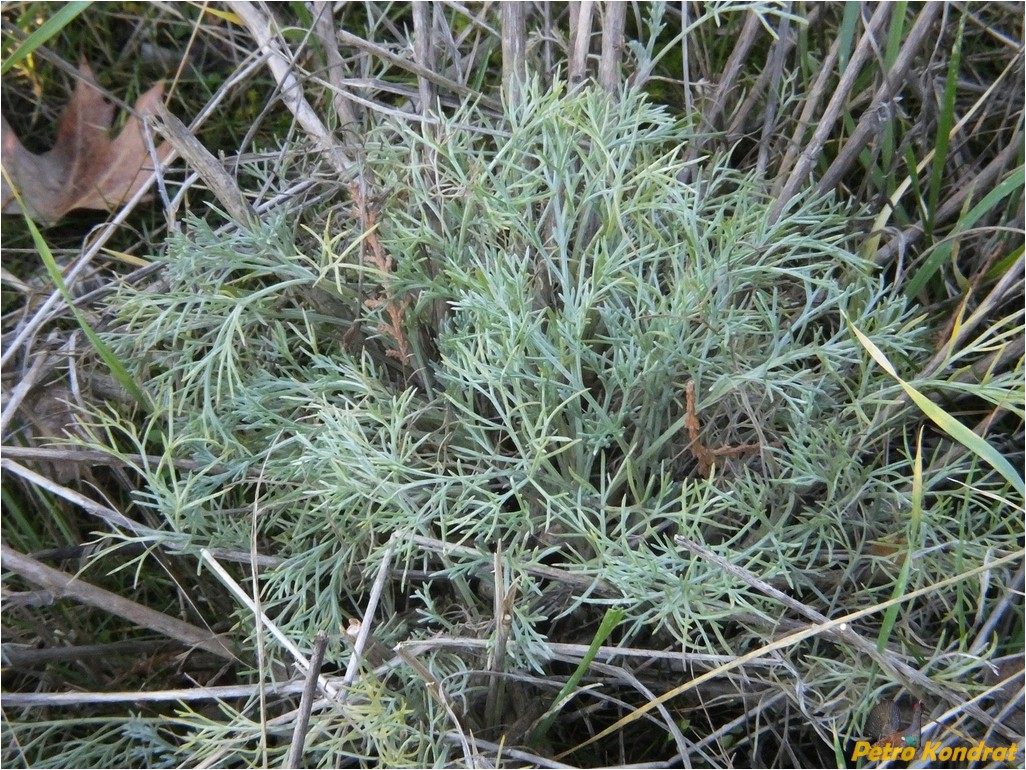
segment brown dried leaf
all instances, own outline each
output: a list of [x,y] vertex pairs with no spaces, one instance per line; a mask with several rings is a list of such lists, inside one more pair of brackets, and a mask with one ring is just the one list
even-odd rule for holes
[[[132,115],[113,142],[108,135],[115,109],[89,81],[92,77],[91,69],[84,63],[79,66],[82,76],[71,99],[59,118],[57,139],[52,150],[38,155],[27,150],[5,120],[0,115],[4,172],[0,194],[3,214],[19,214],[21,210],[8,182],[14,183],[30,215],[39,222],[51,224],[73,209],[95,209],[112,211],[149,182],[152,163],[138,116]],[[138,115],[152,114],[162,97],[163,87],[161,82],[137,99],[135,110]],[[170,151],[165,144],[157,148],[157,158],[164,159]]]

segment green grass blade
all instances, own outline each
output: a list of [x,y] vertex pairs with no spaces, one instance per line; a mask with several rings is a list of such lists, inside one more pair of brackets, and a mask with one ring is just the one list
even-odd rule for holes
[[58,266],[44,238],[31,218],[26,213],[25,218],[32,236],[33,241],[51,278],[72,311],[79,325],[99,356],[106,364],[115,378],[144,409],[149,409],[149,399],[110,349],[96,333],[80,311],[76,307]]
[[1018,262],[1023,255],[1025,247],[1021,245],[1005,257],[997,261],[987,272],[985,276],[985,281],[994,281],[1001,277]]
[[895,379],[914,403],[939,427],[952,438],[962,444],[973,454],[988,464],[1011,484],[1020,495],[1026,495],[1026,487],[1022,478],[1008,461],[984,439],[976,434],[900,377],[883,352],[845,317],[847,323],[862,345],[882,368]]
[[860,3],[844,3],[844,12],[839,34],[838,75],[843,74],[849,62],[857,29],[860,23]]
[[908,177],[912,192],[915,201],[920,202],[923,200],[923,193],[921,185],[917,160],[912,148],[909,146],[905,148],[905,161],[908,172]]
[[925,232],[928,238],[932,238],[934,223],[934,216],[937,209],[944,169],[946,164],[949,146],[949,135],[954,122],[954,111],[957,81],[960,65],[961,51],[966,14],[963,10],[947,74],[941,110],[938,120],[936,141],[930,179],[930,184],[924,221]]
[[[890,598],[895,601],[906,593],[914,551],[918,544],[919,524],[922,508],[923,485],[922,430],[920,428],[913,465],[912,506],[909,517],[908,534],[906,540],[906,553]],[[885,611],[877,641],[877,651],[883,654],[897,619],[900,605],[895,603]]]
[[6,74],[9,70],[30,55],[40,46],[56,35],[87,8],[92,4],[91,0],[81,0],[74,2],[68,2],[37,29],[28,36],[0,66],[0,75]]
[[558,714],[558,706],[578,685],[594,659],[600,647],[625,616],[624,610],[617,608],[610,608],[605,614],[599,628],[581,661],[571,676],[555,698],[553,705],[532,733],[531,742],[533,746],[543,740],[552,726]]
[[[884,65],[887,72],[891,71],[900,52],[905,26],[907,2],[896,2],[892,12]],[[896,188],[897,184],[894,178],[897,170],[893,162],[895,143],[895,130],[898,120],[890,119],[884,123],[881,144],[880,165],[882,169],[887,170],[886,175],[884,192],[890,195]]]
[[1022,165],[1011,173],[963,217],[959,221],[945,241],[937,246],[909,282],[905,292],[907,297],[915,297],[923,288],[949,256],[957,238],[972,227],[982,217],[995,207],[1005,198],[1011,194],[1021,190],[1026,180],[1026,171]]

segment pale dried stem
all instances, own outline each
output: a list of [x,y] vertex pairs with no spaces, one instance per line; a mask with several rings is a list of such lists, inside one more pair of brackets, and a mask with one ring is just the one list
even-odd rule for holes
[[[717,567],[807,618],[819,627],[820,633],[825,637],[850,646],[870,658],[887,671],[898,681],[902,682],[920,698],[926,691],[939,699],[954,703],[961,702],[958,698],[924,674],[906,663],[895,654],[890,652],[880,653],[872,642],[865,639],[849,626],[843,628],[837,620],[833,620],[775,588],[743,568],[733,564],[701,545],[685,537],[677,535],[674,540],[677,544]],[[1021,551],[996,560],[993,565],[1019,559],[1023,555]],[[977,707],[972,715],[984,722],[993,721]],[[970,570],[964,577],[971,575],[978,570]],[[1006,736],[1011,740],[1015,739],[1009,731]],[[932,586],[921,590],[934,590]],[[978,571],[987,570],[986,566]]]
[[236,660],[223,638],[210,631],[192,625],[93,585],[81,579],[52,568],[1,543],[0,552],[4,569],[14,572],[27,580],[48,590],[57,598],[72,598],[125,619],[139,626],[153,630],[191,646],[230,660]]
[[203,145],[187,127],[160,102],[156,107],[157,129],[185,162],[199,174],[210,191],[232,219],[240,224],[252,227],[257,223],[257,216],[236,182],[225,170],[223,166]]
[[778,197],[787,177],[793,166],[801,145],[801,139],[811,124],[816,110],[818,108],[821,97],[827,93],[826,85],[828,80],[832,75],[839,55],[840,45],[840,36],[833,41],[817,75],[816,79],[802,101],[802,110],[797,120],[796,125],[776,174],[773,189],[773,197]]
[[517,0],[512,0],[501,5],[502,39],[503,89],[511,106],[519,102],[523,84],[525,83],[527,71],[526,64],[526,4]]
[[350,658],[343,681],[345,687],[349,689],[355,681],[359,668],[359,663],[369,639],[373,625],[374,617],[389,571],[396,544],[396,536],[393,536],[383,556],[374,582],[371,588],[364,614],[353,648],[353,652]]
[[87,512],[105,521],[113,527],[119,530],[133,532],[140,532],[142,528],[140,524],[129,519],[117,510],[100,504],[81,494],[57,483],[25,467],[3,457],[0,461],[0,467],[5,471],[12,473],[41,488],[80,507]]
[[[1022,293],[1023,283],[1024,257],[1020,256],[1015,265],[1006,271],[970,317],[961,323],[956,334],[944,343],[933,357],[916,375],[916,379],[925,380],[937,374],[949,360],[953,351],[961,349],[974,329],[1008,296]],[[892,420],[895,414],[906,407],[912,398],[903,391],[878,412],[869,428],[871,432]],[[986,437],[990,425],[1007,407],[997,406],[971,430],[982,438]],[[954,442],[942,458],[938,458],[939,467],[945,467],[967,452],[967,448],[959,442]],[[1014,353],[1018,346],[1014,343],[996,354]],[[933,483],[945,482],[945,476],[936,476]]]
[[[164,638],[144,640],[133,640],[87,645],[63,645],[57,640],[56,646],[40,647],[29,647],[14,643],[8,643],[4,645],[2,654],[5,671],[43,667],[53,663],[62,663],[102,658],[109,660],[121,657],[139,659],[168,652],[172,649],[181,652],[181,646]],[[48,591],[42,590],[34,592],[47,600],[38,606],[48,606],[54,603],[54,598]],[[5,592],[5,607],[12,606],[11,597],[20,595],[15,592]],[[42,560],[47,557],[37,553],[35,559]]]
[[[821,194],[833,189],[840,181],[863,148],[888,120],[893,98],[904,81],[921,45],[932,30],[935,19],[944,6],[940,3],[927,3],[923,8],[904,43],[892,69],[886,74],[869,107],[864,111],[856,128],[817,185],[817,192]],[[865,39],[872,39],[868,34]]]
[[[664,704],[658,703],[655,708],[662,720],[660,727],[664,727],[676,743],[679,754],[683,761],[684,768],[688,770],[692,767],[690,756],[693,750],[693,745],[684,736],[676,722]],[[621,667],[593,661],[590,667],[597,673],[603,673],[616,679],[639,692],[643,697],[650,701],[656,701],[656,695],[631,672]]]
[[[433,71],[437,70],[436,52],[433,37],[433,27],[432,23],[433,9],[433,3],[423,2],[414,2],[412,6],[414,29],[414,36],[413,45],[415,62],[424,70]],[[420,99],[420,111],[425,118],[429,118],[434,107],[436,99],[436,87],[431,81],[422,76],[417,76]]]
[[624,46],[624,35],[627,3],[622,0],[608,0],[605,4],[605,13],[602,36],[602,47],[599,68],[599,84],[608,93],[615,96],[618,92],[621,84],[620,68],[622,53]]
[[[1017,130],[1008,144],[976,175],[949,192],[935,214],[934,221],[935,225],[945,223],[958,216],[964,206],[966,198],[973,193],[986,190],[1005,172],[1021,150],[1021,131]],[[921,221],[910,226],[891,239],[877,251],[873,261],[879,266],[888,265],[897,253],[918,242],[926,232],[925,224]]]
[[42,353],[36,356],[28,372],[20,379],[4,405],[2,415],[0,415],[0,432],[5,433],[8,425],[24,399],[35,384],[44,368],[50,362],[51,358],[47,353]]
[[327,79],[334,93],[332,101],[340,127],[355,126],[359,121],[350,103],[351,99],[345,84],[345,63],[338,49],[332,13],[332,4],[321,0],[314,2],[315,32],[325,53],[327,69]]
[[[257,623],[261,623],[292,657],[300,671],[307,675],[311,670],[310,662],[294,643],[286,636],[274,622],[255,606],[250,596],[242,589],[231,575],[221,566],[208,549],[201,549],[200,555],[203,562],[210,567],[221,582],[246,608],[254,617]],[[322,676],[318,676],[318,683],[322,691],[329,697],[340,703],[341,691]]]
[[277,684],[261,684],[229,686],[200,687],[146,691],[99,692],[23,693],[3,692],[4,705],[8,707],[42,707],[49,708],[74,707],[90,704],[185,702],[208,700],[224,700],[253,697],[262,686],[268,695],[292,695],[302,692],[305,685],[301,680]]
[[[507,645],[512,625],[512,605],[516,597],[516,585],[512,586],[507,593],[505,586],[503,551],[500,542],[493,559],[493,621],[495,629],[495,641],[488,659],[488,670],[494,674],[503,673]],[[499,725],[503,703],[505,679],[500,676],[490,676],[485,711],[487,726]]]
[[757,13],[750,11],[746,17],[744,24],[717,85],[715,93],[708,108],[701,110],[701,131],[713,131],[744,65],[748,60],[749,51],[763,28]]
[[972,332],[1001,304],[1009,297],[1023,294],[1024,257],[1020,256],[1014,265],[1003,273],[999,280],[971,315],[960,324],[956,334],[944,344],[942,348],[921,371],[920,378],[925,379],[940,371],[941,367],[946,363],[952,352],[962,348]]
[[[745,727],[744,732],[748,732],[747,726],[749,725],[764,712],[771,710],[780,701],[785,698],[786,694],[781,692],[767,698],[761,698],[755,705],[745,709],[743,713],[734,719],[725,723],[695,743],[695,750],[700,751],[705,748],[713,745],[739,728]],[[671,763],[674,757],[666,762]],[[742,744],[746,739],[742,739]]]
[[[410,668],[415,673],[423,680],[428,691],[434,699],[445,711],[459,731],[453,734],[458,736],[458,742],[462,749],[468,767],[477,767],[473,758],[477,754],[476,741],[471,734],[469,741],[461,721],[454,708],[451,699],[432,673],[414,656],[402,648],[397,646],[396,650],[399,655]],[[471,748],[471,742],[475,743],[475,748]]]
[[835,125],[842,113],[849,94],[861,72],[862,66],[870,57],[874,49],[874,40],[882,25],[892,10],[889,4],[883,3],[877,8],[871,19],[854,52],[814,133],[799,158],[795,168],[784,185],[779,196],[770,213],[770,221],[775,222],[791,199],[806,182],[824,146],[833,133]]
[[1022,601],[1024,578],[1024,568],[1021,564],[1015,575],[1008,581],[1000,599],[989,612],[969,649],[969,654],[984,656],[993,643],[995,626],[1004,618],[1010,609],[1017,613]]
[[[694,98],[693,79],[691,62],[692,56],[690,47],[691,35],[684,33],[681,37],[681,85],[683,89],[684,112],[688,117],[695,113]],[[686,30],[691,28],[690,9],[689,4],[685,2],[680,4],[681,20],[681,27]]]
[[[127,454],[117,455],[102,451],[73,448],[49,447],[25,447],[10,445],[5,445],[0,448],[0,454],[8,458],[17,458],[29,460],[78,463],[91,466],[95,465],[123,467],[127,465],[149,466],[158,467],[163,463],[168,462],[167,458],[154,455]],[[186,459],[174,459],[169,462],[173,467],[190,471],[207,470],[213,472],[224,470],[208,464]]]
[[[760,141],[756,166],[758,173],[765,174],[770,159],[770,146],[776,130],[780,85],[783,74],[785,57],[793,44],[790,16],[785,14],[779,20],[779,29],[771,50],[769,64],[765,71],[768,76],[768,83],[765,92],[768,94],[764,111],[763,128]],[[785,7],[786,11],[790,12],[790,2]]]
[[501,102],[485,96],[452,79],[423,67],[400,56],[389,49],[360,37],[340,28],[336,33],[340,43],[351,46],[383,61],[407,71],[418,77],[422,77],[439,87],[450,90],[459,97],[473,100],[477,103],[493,110],[502,110]]
[[[761,71],[755,83],[750,89],[741,105],[734,113],[726,132],[724,144],[731,148],[744,135],[749,116],[763,98],[769,87],[770,79],[773,74],[772,68],[768,67]],[[781,41],[783,46],[781,56],[785,59],[794,47],[796,42],[794,34],[789,34]],[[810,8],[805,21],[807,25],[814,25],[818,20],[822,6],[817,5]],[[786,171],[790,169],[789,164],[785,170],[777,170],[774,174],[774,197],[783,183]],[[831,74],[827,67],[832,66],[827,59],[819,76],[824,82],[827,76]],[[821,90],[814,89],[815,93],[807,97],[807,101],[817,104]],[[805,129],[797,133],[796,143]],[[791,152],[797,153],[797,143]]]
[[[718,667],[732,663],[737,660],[738,656],[721,655],[614,646],[600,646],[594,656],[596,660],[610,661],[619,658],[638,658],[647,663],[656,661],[677,671],[689,671],[697,667],[705,669]],[[489,640],[469,637],[439,636],[429,639],[400,642],[397,647],[416,655],[435,649],[450,649],[483,652],[490,646]],[[583,659],[590,649],[589,645],[568,643],[546,642],[546,647],[554,657],[561,656],[577,660]],[[746,664],[748,668],[775,668],[781,665],[777,660],[755,659]]]
[[[874,646],[852,631],[849,624],[863,617],[932,593],[945,586],[962,582],[977,576],[1022,560],[1026,553],[1021,549],[907,594],[833,619],[829,619],[806,626],[740,656],[732,662],[693,678],[661,695],[657,699],[638,706],[632,713],[587,739],[572,750],[577,750],[600,740],[641,718],[658,705],[700,687],[709,681],[765,655],[794,646],[808,639],[822,636],[850,644],[880,663],[896,680],[904,683],[915,682],[918,687],[908,687],[919,696],[918,690],[931,693],[939,700],[963,705],[963,701],[955,695],[906,663],[880,655]],[[976,705],[964,707],[971,715],[994,728],[1011,741],[1018,738],[1003,725],[997,724]],[[737,568],[712,554],[717,564],[755,588],[762,581],[741,568]],[[805,612],[816,612],[806,607]]]
[[[528,767],[551,768],[557,769],[566,768],[571,769],[576,766],[561,763],[551,759],[518,749],[509,747],[504,744],[498,744],[480,739],[475,739],[475,746],[480,750],[486,750],[501,758],[510,757],[528,763]],[[442,734],[442,738],[457,745],[466,746],[466,736],[461,733],[451,731]],[[486,767],[482,763],[478,762],[468,766],[475,767]]]
[[[578,576],[566,571],[542,565],[524,565],[525,572],[565,583],[582,590],[590,590],[598,597],[621,597],[622,593],[603,581],[582,576]],[[454,553],[475,558],[481,558],[481,553],[475,549],[419,535],[411,535],[410,540],[418,545],[445,555]]]
[[286,54],[286,48],[272,28],[271,21],[267,14],[254,3],[247,0],[237,0],[227,4],[241,18],[261,50],[268,54],[267,63],[279,86],[283,102],[325,156],[332,167],[340,176],[347,180],[352,179],[354,172],[353,161],[332,137],[305,97],[301,85],[292,72],[293,64],[292,57]]
[[571,49],[568,74],[569,88],[573,89],[584,81],[587,76],[587,60],[590,47],[592,30],[593,0],[581,0],[581,2],[572,4],[570,10]]

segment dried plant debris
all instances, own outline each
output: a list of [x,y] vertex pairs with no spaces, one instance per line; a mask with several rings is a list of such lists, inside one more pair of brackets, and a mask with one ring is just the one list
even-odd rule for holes
[[[115,109],[93,84],[91,67],[83,61],[75,91],[60,116],[56,141],[52,149],[39,155],[27,150],[6,120],[2,118],[3,163],[4,171],[0,199],[4,214],[20,214],[22,210],[15,193],[19,195],[27,213],[35,220],[48,224],[54,223],[70,211],[77,209],[113,210],[149,183],[153,162],[139,118],[152,113],[163,96],[163,83],[155,85],[137,100],[134,112],[114,140],[109,136]],[[169,150],[162,145],[154,152],[158,160],[166,157]]]

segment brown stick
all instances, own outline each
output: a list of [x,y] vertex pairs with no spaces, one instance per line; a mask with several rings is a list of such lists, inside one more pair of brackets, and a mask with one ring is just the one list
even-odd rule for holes
[[943,6],[939,3],[926,3],[908,36],[897,59],[874,96],[872,103],[862,116],[856,128],[817,186],[817,193],[827,192],[836,186],[863,148],[880,129],[885,119],[884,113],[904,79],[922,43],[933,26],[934,19]]
[[816,130],[801,154],[795,166],[770,214],[770,221],[775,223],[789,201],[806,182],[811,171],[828,139],[833,135],[834,126],[841,115],[843,106],[860,73],[862,65],[869,57],[874,49],[874,37],[891,11],[890,5],[884,3],[879,6],[870,21],[834,91],[834,95],[827,106]]
[[605,16],[603,28],[601,57],[599,67],[599,81],[602,88],[608,93],[614,96],[618,93],[621,80],[620,75],[621,56],[624,45],[624,35],[626,11],[626,3],[621,0],[608,0],[605,5]]
[[690,379],[685,388],[686,404],[685,424],[691,442],[690,449],[698,464],[698,472],[700,476],[707,477],[718,457],[731,456],[735,457],[745,454],[757,452],[762,448],[757,444],[725,445],[716,449],[712,449],[703,444],[700,439],[701,424],[697,415],[696,406],[695,383]]
[[154,610],[43,564],[5,545],[0,543],[0,557],[3,567],[48,590],[56,597],[68,597],[126,619],[138,625],[158,632],[189,645],[230,660],[236,659],[222,637],[211,632]]
[[758,14],[752,11],[746,17],[744,26],[738,36],[731,54],[723,70],[714,95],[708,108],[701,111],[701,121],[702,131],[714,131],[716,123],[726,104],[727,98],[748,58],[749,51],[760,34],[761,26]]
[[214,196],[224,207],[229,216],[241,225],[252,228],[258,219],[250,203],[246,199],[236,182],[209,150],[200,142],[185,124],[167,109],[162,102],[157,101],[155,108],[156,127],[178,154],[198,173]]
[[317,0],[314,4],[315,32],[324,50],[325,55],[327,79],[333,91],[332,103],[338,118],[338,124],[341,129],[353,128],[358,122],[355,111],[350,102],[350,94],[344,83],[345,65],[337,44],[332,13],[332,5],[324,0]]
[[571,30],[569,73],[569,89],[573,89],[585,80],[587,73],[587,61],[591,38],[592,24],[593,0],[581,0],[581,2],[571,4],[570,10]]
[[310,665],[300,703],[299,713],[297,717],[286,765],[287,768],[298,768],[302,766],[302,758],[306,734],[318,683],[318,678],[323,661],[327,644],[327,634],[322,630],[316,634],[313,651],[310,660]]
[[[433,3],[418,2],[412,4],[412,8],[414,27],[414,59],[419,66],[426,70],[433,71],[439,69],[436,63],[435,49],[433,38],[433,25],[432,18],[434,14]],[[420,111],[425,118],[429,118],[436,101],[436,85],[423,76],[418,76],[418,82],[420,98]]]
[[524,2],[512,1],[501,4],[503,82],[504,92],[510,105],[515,105],[520,101],[522,88],[526,80],[527,71],[526,64],[526,8]]

